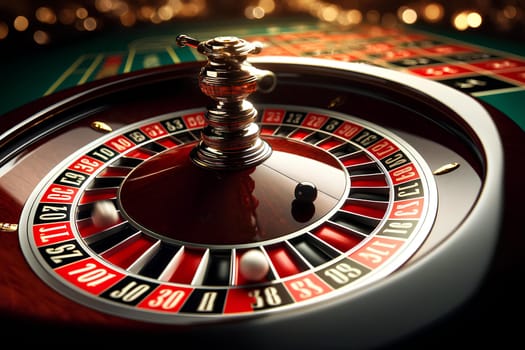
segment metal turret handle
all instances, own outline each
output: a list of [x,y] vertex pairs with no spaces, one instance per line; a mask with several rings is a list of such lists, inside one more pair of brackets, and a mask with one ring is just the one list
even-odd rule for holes
[[199,41],[185,35],[178,35],[177,40],[178,45],[192,47],[208,57],[208,61],[199,74],[199,87],[203,93],[215,100],[216,104],[208,109],[206,115],[209,124],[201,132],[201,140],[191,154],[192,160],[197,164],[206,168],[218,170],[235,170],[258,165],[268,158],[271,154],[271,147],[260,137],[259,127],[255,122],[257,114],[256,110],[250,102],[245,99],[256,90],[268,92],[274,89],[276,82],[275,75],[270,71],[258,69],[246,61],[249,54],[256,54],[261,52],[263,46],[257,42],[248,42],[242,39],[230,36],[217,37],[206,41]]

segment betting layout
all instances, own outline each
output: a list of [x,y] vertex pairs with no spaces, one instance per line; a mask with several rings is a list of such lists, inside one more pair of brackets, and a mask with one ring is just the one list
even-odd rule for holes
[[522,90],[525,83],[525,60],[518,57],[510,57],[506,54],[493,52],[484,49],[461,43],[454,43],[449,39],[436,38],[428,34],[409,33],[394,29],[373,27],[366,30],[334,33],[328,33],[317,31],[286,34],[253,38],[268,43],[265,53],[269,55],[286,55],[309,56],[346,61],[360,61],[407,72],[427,78],[435,79],[453,87],[475,95],[481,95],[491,91],[500,90],[515,91]]
[[[264,44],[264,55],[273,56],[304,56],[330,59],[351,62],[363,62],[405,72],[435,80],[472,95],[498,107],[525,130],[525,120],[520,113],[519,102],[525,95],[525,58],[505,52],[458,41],[428,33],[378,27],[359,27],[349,30],[341,31],[304,25],[284,28],[257,28],[245,33],[244,38],[251,41],[258,40]],[[174,35],[162,37],[145,37],[130,43],[128,53],[111,53],[83,54],[47,89],[46,94],[71,86],[117,74],[169,64],[205,59],[193,49],[177,47]]]
[[401,71],[437,81],[474,96],[499,108],[525,130],[525,121],[520,112],[520,102],[525,96],[525,58],[505,52],[498,51],[422,32],[410,32],[399,29],[388,29],[375,27],[363,27],[350,31],[322,31],[318,30],[249,37],[250,40],[259,40],[266,44],[265,55],[308,56],[350,62],[362,62]]

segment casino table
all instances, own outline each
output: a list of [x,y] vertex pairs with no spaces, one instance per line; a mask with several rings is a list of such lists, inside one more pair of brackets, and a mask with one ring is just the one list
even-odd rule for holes
[[[3,336],[27,344],[125,345],[140,342],[172,342],[205,346],[309,348],[313,344],[329,348],[411,347],[469,345],[520,340],[518,320],[523,309],[521,204],[523,195],[520,160],[524,151],[525,50],[519,43],[430,28],[369,25],[343,28],[305,18],[282,20],[181,23],[111,32],[33,55],[2,57],[2,97],[0,101],[0,188],[2,192],[0,246],[0,314],[6,331]],[[257,150],[235,156],[216,156],[212,145],[246,142],[231,129],[251,118],[257,119],[242,131],[257,130]],[[250,83],[234,83],[245,78],[220,78],[245,58],[225,64],[216,48],[230,45],[248,44],[247,66],[234,73],[249,73]],[[244,271],[243,256],[256,251],[271,271],[256,279]],[[96,223],[95,207],[110,200],[121,213],[110,225]],[[224,114],[244,117],[237,124],[223,120]],[[253,87],[252,80],[274,82]]]
[[93,38],[82,43],[39,55],[38,62],[47,69],[34,69],[35,57],[3,57],[5,68],[3,74],[4,85],[0,113],[4,113],[34,99],[67,88],[105,77],[158,66],[205,59],[193,50],[177,47],[174,41],[179,31],[189,31],[192,35],[205,38],[215,36],[219,33],[229,33],[249,39],[260,40],[267,44],[264,55],[311,56],[351,62],[359,61],[407,72],[439,81],[477,97],[501,110],[524,130],[525,124],[520,107],[525,82],[523,58],[525,51],[520,42],[500,40],[479,35],[448,32],[427,28],[419,30],[414,28],[382,30],[379,25],[353,29],[348,33],[341,33],[327,25],[308,20],[277,20],[263,25],[231,21],[214,25],[212,29],[199,23],[189,26],[181,25],[164,28],[134,29]]

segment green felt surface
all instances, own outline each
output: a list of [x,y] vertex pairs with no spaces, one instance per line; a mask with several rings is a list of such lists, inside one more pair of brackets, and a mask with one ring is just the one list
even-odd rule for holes
[[[398,28],[394,34],[387,31],[374,35],[369,35],[369,29],[359,27],[342,30],[312,21],[300,20],[281,20],[274,22],[259,22],[195,23],[171,24],[143,30],[135,29],[106,33],[84,40],[41,52],[37,55],[24,55],[16,57],[5,57],[0,60],[2,75],[2,90],[0,102],[0,116],[38,98],[64,89],[108,76],[169,64],[205,59],[193,49],[178,47],[175,40],[178,35],[183,33],[203,40],[222,35],[233,35],[250,38],[267,38],[266,44],[272,47],[266,52],[288,55],[315,56],[353,61],[363,61],[393,69],[414,73],[422,69],[439,67],[443,65],[458,65],[475,70],[457,75],[428,77],[437,80],[442,80],[450,85],[459,84],[453,79],[476,79],[489,76],[496,85],[489,89],[471,91],[472,95],[492,105],[504,113],[525,131],[525,114],[522,109],[525,98],[525,50],[520,44],[473,35],[416,28]],[[442,45],[450,45],[468,52],[482,52],[498,60],[512,59],[517,65],[499,71],[481,70],[467,62],[457,62],[448,53],[431,50]],[[433,59],[427,64],[413,68],[399,63],[401,59],[385,58],[384,52],[404,49],[415,50],[410,58],[429,57]],[[429,47],[425,41],[436,41]]]

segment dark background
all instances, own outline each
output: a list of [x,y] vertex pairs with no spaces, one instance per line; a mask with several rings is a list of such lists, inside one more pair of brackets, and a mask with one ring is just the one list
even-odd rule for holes
[[[519,42],[525,40],[525,0],[464,0],[456,1],[434,0],[326,0],[126,0],[0,0],[0,54],[9,56],[26,51],[50,49],[113,31],[122,31],[157,26],[212,20],[245,20],[254,22],[272,19],[305,16],[350,27],[360,23],[371,23],[386,26],[394,26],[407,23],[402,16],[403,10],[410,9],[417,13],[417,19],[409,25],[432,27],[441,30],[450,30],[460,32],[473,32],[486,36]],[[482,22],[479,26],[461,27],[454,23],[460,16],[473,12],[481,16]],[[353,10],[352,17],[345,19],[345,15]],[[433,15],[428,11],[433,8]],[[356,18],[356,14],[362,18]]]

